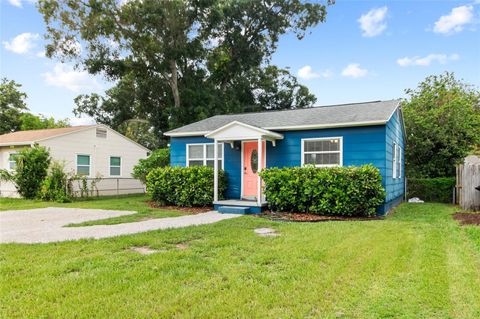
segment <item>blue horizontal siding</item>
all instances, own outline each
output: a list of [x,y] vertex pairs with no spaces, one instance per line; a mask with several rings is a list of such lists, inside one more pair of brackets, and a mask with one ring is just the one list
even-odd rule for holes
[[[403,125],[399,116],[394,116],[387,125],[328,129],[297,131],[283,131],[284,139],[276,141],[275,148],[271,142],[267,142],[266,162],[268,167],[292,167],[301,165],[301,140],[306,138],[343,137],[343,166],[356,166],[371,164],[378,168],[382,176],[382,184],[387,192],[386,204],[379,209],[380,212],[390,207],[393,201],[397,201],[403,194],[404,178],[396,180],[391,179],[392,167],[391,145],[394,140],[403,148]],[[238,147],[232,149],[228,143],[224,145],[224,169],[227,175],[228,183],[226,198],[240,198],[241,190],[241,151]],[[171,166],[186,166],[186,144],[197,143],[212,143],[213,140],[202,137],[176,137],[171,139]]]
[[[240,149],[232,149],[229,144],[224,144],[224,170],[227,176],[228,186],[225,196],[227,198],[240,198],[241,172],[241,153]],[[170,143],[170,158],[172,166],[179,166],[186,167],[186,144],[207,143],[213,143],[214,140],[203,137],[172,137]]]
[[274,167],[297,166],[301,166],[301,140],[307,138],[334,137],[343,137],[343,166],[372,164],[382,170],[385,168],[385,126],[370,126],[365,127],[344,128],[281,132],[284,136],[284,140],[278,140],[275,147],[270,143],[267,144],[267,167]]
[[[405,187],[405,168],[404,166],[405,162],[404,158],[405,150],[404,143],[405,139],[405,135],[402,116],[400,111],[396,111],[386,125],[386,162],[385,187],[387,195],[386,198],[386,209],[390,209],[400,202],[404,195]],[[393,178],[393,144],[395,143],[400,146],[402,159],[402,172],[401,178]]]

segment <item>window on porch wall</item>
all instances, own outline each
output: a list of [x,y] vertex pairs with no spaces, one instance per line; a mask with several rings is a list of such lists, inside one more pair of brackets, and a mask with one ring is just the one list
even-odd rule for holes
[[[191,144],[187,145],[187,166],[205,166],[214,167],[214,143],[206,143],[204,144]],[[223,143],[218,143],[218,167],[223,169]]]

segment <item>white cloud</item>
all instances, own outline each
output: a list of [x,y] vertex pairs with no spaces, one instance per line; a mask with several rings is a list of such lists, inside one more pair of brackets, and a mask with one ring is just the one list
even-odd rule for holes
[[332,76],[333,76],[333,72],[329,70],[326,70],[319,73],[318,72],[314,72],[311,66],[310,65],[306,65],[298,70],[298,77],[304,80],[309,80],[323,77],[324,78],[328,78]]
[[387,27],[387,23],[385,22],[387,15],[388,8],[385,5],[384,7],[373,9],[359,18],[358,21],[362,30],[362,36],[367,37],[373,37],[381,34]]
[[474,12],[473,6],[462,6],[456,7],[452,9],[449,15],[445,15],[440,17],[438,21],[436,21],[433,29],[434,33],[449,34],[462,31],[465,25],[473,22]]
[[39,38],[39,34],[27,33],[23,33],[13,38],[10,42],[6,41],[3,41],[4,48],[15,53],[20,54],[25,54],[29,52],[32,48],[36,46],[36,42]]
[[443,54],[430,54],[422,58],[418,56],[410,57],[405,57],[397,59],[397,64],[403,67],[415,65],[418,66],[429,66],[433,62],[437,62],[440,64],[445,64],[450,61],[454,61],[460,58],[458,54],[453,54],[449,55]]
[[69,124],[72,126],[91,125],[97,124],[96,123],[94,119],[89,117],[83,117],[79,118],[73,117],[72,118],[68,118]]
[[75,70],[70,66],[61,63],[57,63],[54,67],[53,72],[48,72],[43,74],[45,81],[48,85],[67,88],[69,90],[76,92],[87,90],[92,90],[99,89],[100,86],[94,77],[91,76],[88,72],[84,71],[79,71]]
[[42,58],[46,57],[46,52],[44,51],[40,51],[36,53],[36,56]]
[[356,63],[351,63],[344,68],[342,72],[342,76],[354,78],[360,78],[365,76],[368,74],[368,70],[360,67],[360,64]]
[[8,0],[9,3],[14,6],[21,8],[22,6],[21,0]]

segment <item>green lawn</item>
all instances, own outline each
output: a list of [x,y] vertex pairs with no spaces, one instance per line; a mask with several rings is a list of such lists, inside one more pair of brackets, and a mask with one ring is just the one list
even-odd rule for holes
[[65,203],[47,202],[36,200],[30,200],[6,198],[0,198],[0,210],[29,209],[35,208],[54,207],[86,208],[136,211],[136,214],[80,223],[68,226],[85,226],[101,224],[114,224],[132,222],[154,218],[174,217],[188,214],[183,212],[177,211],[154,208],[150,207],[147,202],[150,199],[145,195],[122,195],[124,196],[101,197],[75,201],[71,203]]
[[[480,318],[480,227],[461,227],[449,216],[457,208],[441,204],[403,204],[395,213],[384,220],[360,222],[291,223],[270,221],[252,216],[223,221],[216,224],[165,231],[157,231],[109,239],[35,245],[1,244],[0,318],[145,318],[163,317],[214,318],[237,317],[252,318],[464,318]],[[276,237],[259,237],[253,233],[253,229],[266,226],[275,228],[282,236]],[[133,246],[148,246],[162,251],[151,255],[141,255],[129,249]],[[175,248],[178,243],[187,245],[186,249]]]

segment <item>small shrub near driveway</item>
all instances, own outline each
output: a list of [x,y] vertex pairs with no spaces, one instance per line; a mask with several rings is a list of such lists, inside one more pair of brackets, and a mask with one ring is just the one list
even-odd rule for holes
[[144,159],[140,159],[138,164],[134,166],[132,176],[140,180],[144,183],[146,182],[146,177],[150,171],[156,168],[168,166],[170,163],[170,152],[169,148],[164,148],[162,149],[158,149],[152,152],[148,158]]
[[442,177],[440,178],[417,178],[407,179],[407,192],[408,198],[417,197],[425,201],[430,202],[436,202],[451,203],[453,198],[453,190],[455,186],[456,181],[455,177]]
[[[208,206],[212,204],[213,198],[214,171],[212,167],[197,166],[191,167],[169,167],[157,168],[153,170],[148,174],[146,179],[147,191],[153,200],[163,205],[173,205],[190,207],[197,206]],[[221,199],[227,184],[225,173],[219,170],[219,196]]]
[[64,171],[64,164],[57,162],[52,162],[50,167],[48,176],[43,180],[39,194],[39,199],[46,201],[55,201],[63,203],[70,202],[72,197],[72,189],[71,180],[68,175]]
[[370,164],[359,167],[336,167],[326,168],[304,167],[278,168],[270,168],[263,170],[260,174],[264,182],[265,193],[270,209],[278,211],[283,211],[343,216],[371,216],[375,215],[377,207],[382,204],[385,198],[385,192],[381,183],[381,176],[379,170]]
[[15,185],[20,195],[27,199],[31,199],[36,198],[39,193],[42,183],[46,176],[51,159],[48,150],[44,147],[36,145],[35,146],[23,149],[16,154],[15,158],[16,166],[12,173],[2,169],[1,175],[2,179],[12,181]]

